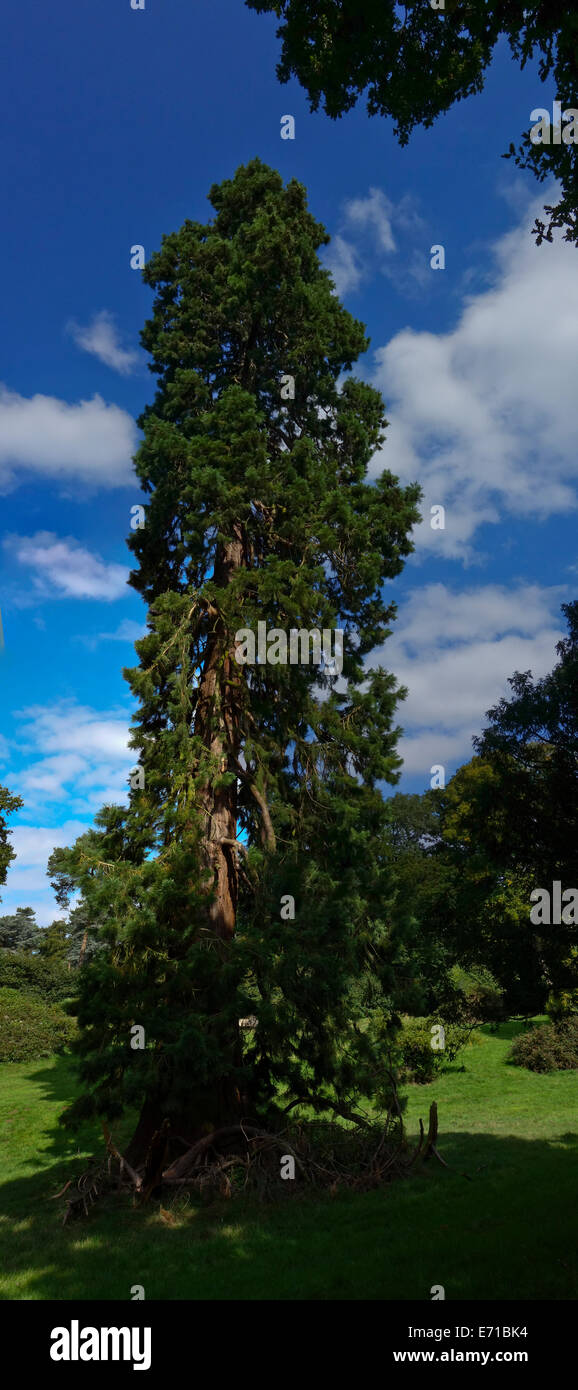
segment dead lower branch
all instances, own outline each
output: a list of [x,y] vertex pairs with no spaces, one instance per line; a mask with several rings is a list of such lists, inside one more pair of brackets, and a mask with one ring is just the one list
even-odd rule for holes
[[117,1149],[107,1126],[103,1125],[107,1154],[106,1162],[81,1175],[71,1196],[69,1182],[57,1196],[67,1194],[68,1200],[64,1221],[87,1212],[103,1192],[131,1190],[140,1204],[171,1191],[176,1194],[188,1188],[204,1199],[229,1198],[250,1190],[262,1200],[278,1200],[298,1192],[324,1190],[334,1197],[341,1190],[366,1191],[408,1176],[417,1162],[432,1155],[448,1168],[437,1149],[438,1127],[437,1105],[431,1104],[427,1138],[421,1118],[418,1143],[411,1151],[395,1109],[380,1123],[356,1116],[357,1123],[345,1125],[332,1120],[291,1120],[284,1129],[270,1131],[246,1121],[215,1130],[185,1148],[184,1152],[166,1166],[168,1150],[168,1121],[154,1136],[143,1168],[136,1172]]

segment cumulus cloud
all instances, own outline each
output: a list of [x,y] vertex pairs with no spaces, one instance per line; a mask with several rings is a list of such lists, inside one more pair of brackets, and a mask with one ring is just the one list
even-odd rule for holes
[[330,251],[326,254],[326,266],[331,272],[335,285],[336,292],[340,296],[356,290],[361,283],[363,276],[363,268],[360,256],[355,247],[342,236],[337,234],[332,240]]
[[60,539],[52,532],[39,532],[31,537],[8,535],[2,544],[15,562],[31,571],[35,590],[42,595],[66,598],[116,600],[125,594],[129,570],[118,564],[105,564],[99,555],[89,551],[72,538]]
[[[54,847],[69,844],[92,823],[95,812],[104,804],[126,804],[128,799],[128,773],[137,763],[137,753],[128,747],[129,721],[126,711],[117,709],[98,711],[70,700],[62,700],[51,706],[31,706],[16,713],[20,728],[18,737],[11,743],[12,767],[17,754],[22,765],[21,771],[3,775],[3,780],[22,797],[24,804],[10,841],[18,856],[8,870],[6,888],[2,890],[1,915],[19,906],[34,906],[42,925],[62,914],[52,899],[46,872],[47,860]],[[52,828],[47,824],[64,807],[68,818],[62,825]]]
[[[16,866],[11,872],[23,874],[38,871],[45,874],[47,861],[54,848],[67,846],[88,828],[87,823],[75,820],[66,822],[59,827],[31,826],[18,825],[14,827],[11,836],[11,844],[16,856]],[[34,887],[44,887],[42,881],[35,880]]]
[[117,760],[123,760],[127,747],[127,726],[126,715],[117,712],[105,714],[90,707],[78,705],[72,701],[63,701],[49,707],[31,706],[22,711],[20,717],[32,721],[24,726],[23,733],[32,744],[47,753],[79,752],[86,759],[104,756]]
[[[340,296],[354,291],[377,270],[394,278],[398,289],[406,291],[410,282],[424,283],[429,265],[424,258],[423,240],[425,224],[414,208],[412,199],[406,196],[396,204],[380,188],[372,187],[366,197],[352,199],[344,203],[341,214],[341,232],[333,238],[324,262],[332,274],[337,292]],[[408,238],[419,236],[421,245],[419,251],[415,246],[403,266],[395,256],[398,247],[394,234],[394,224],[404,235],[404,247]]]
[[545,675],[556,662],[555,646],[563,634],[559,609],[566,592],[560,587],[482,585],[456,592],[441,584],[430,584],[413,591],[399,604],[398,617],[385,647],[371,659],[371,665],[385,665],[409,691],[407,699],[399,705],[397,717],[405,732],[399,746],[406,774],[420,774],[428,785],[431,765],[442,763],[449,772],[472,756],[472,737],[484,727],[486,711],[509,692],[508,679],[516,670],[531,670],[535,678]]
[[23,765],[21,771],[5,779],[24,800],[24,818],[63,804],[76,816],[91,816],[105,802],[112,801],[121,804],[126,803],[128,771],[136,764],[137,754],[128,747],[129,723],[126,712],[117,710],[100,712],[71,700],[62,700],[50,706],[30,706],[16,714],[22,725],[15,746]]
[[[450,333],[436,334],[405,329],[377,352],[374,381],[384,393],[390,425],[384,450],[372,461],[374,474],[388,466],[404,480],[418,480],[424,489],[423,522],[415,534],[418,549],[468,561],[475,557],[472,540],[481,523],[502,521],[505,515],[538,520],[576,508],[578,404],[574,366],[578,353],[578,279],[573,258],[574,248],[562,240],[537,248],[528,231],[544,201],[541,196],[517,228],[500,239],[492,249],[493,271],[491,286],[467,298],[458,321]],[[445,531],[430,529],[430,507],[437,503],[446,506]]]
[[395,210],[395,206],[382,190],[374,187],[370,189],[369,195],[365,198],[351,199],[345,205],[345,218],[354,227],[360,230],[370,229],[374,234],[376,241],[381,250],[387,253],[397,250],[392,228],[392,220]]
[[71,404],[56,398],[39,394],[26,398],[0,385],[0,490],[6,492],[28,478],[31,474],[60,481],[67,484],[79,484],[111,488],[126,486],[134,479],[131,460],[137,445],[136,423],[129,414],[114,404],[108,404],[98,395],[87,401]]
[[106,365],[123,375],[131,375],[138,361],[138,353],[124,348],[120,345],[119,337],[113,316],[106,309],[94,314],[92,320],[84,327],[73,320],[67,324],[67,331],[73,338],[78,347],[95,356]]

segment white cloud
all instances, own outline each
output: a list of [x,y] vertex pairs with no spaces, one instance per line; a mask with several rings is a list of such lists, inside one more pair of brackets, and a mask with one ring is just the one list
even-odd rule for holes
[[86,484],[108,487],[128,486],[134,478],[131,462],[137,443],[136,423],[127,412],[95,395],[92,400],[72,404],[41,394],[26,398],[0,385],[0,490],[7,491],[25,479],[21,476],[31,473],[68,484]]
[[99,633],[100,640],[127,641],[133,643],[142,638],[146,635],[146,624],[137,622],[129,619],[123,619],[116,630],[112,632]]
[[112,315],[106,309],[94,314],[89,324],[84,327],[72,320],[67,325],[67,331],[73,338],[78,347],[95,356],[106,365],[124,375],[131,374],[138,360],[138,353],[122,348],[118,338],[118,332]]
[[90,816],[108,800],[126,804],[128,771],[137,763],[137,753],[128,747],[129,721],[125,711],[97,711],[65,699],[52,706],[31,706],[17,713],[22,722],[18,746],[25,761],[23,770],[7,779],[24,801],[23,817],[35,815],[56,803],[64,803],[75,816]]
[[32,571],[34,587],[40,594],[67,598],[116,600],[125,594],[129,570],[118,564],[105,564],[99,555],[89,552],[73,538],[60,539],[52,532],[40,532],[31,537],[8,535],[2,543],[16,562]]
[[392,218],[395,212],[395,206],[386,196],[382,190],[374,187],[370,189],[369,195],[365,198],[352,199],[345,204],[345,218],[354,227],[360,230],[370,229],[374,234],[377,244],[382,251],[388,253],[397,250],[392,228]]
[[359,287],[363,277],[363,269],[360,257],[354,246],[340,235],[336,235],[332,240],[330,249],[326,256],[326,266],[331,272],[334,281],[337,294],[341,296],[353,291]]
[[105,715],[86,706],[81,706],[72,701],[62,701],[51,707],[33,706],[23,710],[19,716],[32,721],[25,729],[26,736],[45,753],[81,752],[88,757],[96,754],[122,758],[126,749],[127,723],[125,714],[114,713]]
[[526,584],[513,589],[497,584],[488,584],[452,592],[442,583],[432,583],[413,591],[402,603],[403,619],[397,621],[387,649],[400,642],[417,658],[459,642],[466,643],[472,639],[492,641],[508,634],[520,634],[527,637],[549,625],[553,611],[557,612],[566,592],[561,586],[545,589],[536,584]]
[[68,793],[68,789],[73,782],[77,785],[79,774],[85,770],[86,764],[83,758],[72,755],[63,754],[50,758],[45,758],[34,764],[22,774],[21,783],[24,793],[28,800],[32,797],[43,800],[55,800],[64,799]]
[[[90,826],[96,811],[106,804],[126,804],[128,799],[128,772],[137,762],[137,752],[128,748],[129,720],[124,710],[98,711],[70,700],[63,700],[50,707],[32,706],[16,714],[22,722],[19,740],[13,740],[12,752],[18,752],[23,762],[23,771],[2,777],[25,803],[10,839],[18,857],[8,869],[6,887],[1,889],[0,915],[26,905],[34,907],[42,926],[63,913],[54,902],[46,875],[47,861],[54,847],[69,845]],[[64,806],[68,817],[62,825],[51,828],[45,824]],[[35,825],[21,823],[35,818]]]
[[125,618],[120,623],[114,632],[105,632],[89,635],[80,635],[78,639],[87,647],[94,650],[100,641],[109,641],[122,642],[134,644],[138,640],[142,639],[146,634],[146,624]]
[[[404,329],[375,354],[378,365],[374,380],[384,394],[390,425],[384,451],[373,460],[372,472],[388,467],[405,480],[418,480],[424,489],[423,522],[414,535],[420,549],[466,560],[473,559],[472,538],[483,521],[497,522],[507,515],[538,520],[576,508],[578,405],[574,365],[578,355],[578,287],[573,246],[559,239],[538,249],[528,231],[543,201],[541,196],[518,228],[501,238],[493,248],[494,270],[491,287],[467,299],[456,327],[443,335]],[[441,503],[446,507],[446,531],[430,529],[430,506]]]
[[[409,287],[415,292],[415,282],[423,286],[428,277],[429,263],[424,242],[425,224],[415,210],[412,198],[407,196],[394,204],[380,188],[372,187],[366,197],[351,199],[343,205],[341,218],[342,232],[333,238],[326,256],[326,264],[333,276],[337,292],[340,296],[354,291],[377,270],[395,279],[396,287],[406,293]],[[396,255],[398,248],[394,233],[394,225],[404,232],[404,249],[407,249],[408,237],[419,240],[419,247],[415,247],[407,260],[400,262]]]
[[11,843],[16,855],[16,863],[21,866],[21,872],[39,869],[45,872],[47,861],[54,848],[67,846],[88,828],[88,824],[80,821],[68,821],[57,827],[15,825],[11,835]]
[[398,706],[397,718],[406,733],[398,745],[406,773],[420,773],[427,785],[431,766],[440,763],[452,770],[473,755],[471,738],[484,727],[486,711],[510,691],[507,682],[515,670],[531,670],[535,678],[545,675],[556,662],[555,644],[563,634],[559,609],[566,592],[557,586],[546,590],[537,585],[521,585],[514,590],[498,585],[481,586],[455,593],[442,584],[430,584],[413,591],[401,602],[391,636],[380,653],[374,655],[370,665],[382,664],[394,672],[399,683],[408,687],[408,698]]

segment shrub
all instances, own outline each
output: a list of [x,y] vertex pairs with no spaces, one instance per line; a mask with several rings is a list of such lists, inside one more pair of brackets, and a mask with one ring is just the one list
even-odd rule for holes
[[515,1040],[507,1057],[517,1065],[538,1072],[548,1072],[560,1070],[578,1069],[578,1016],[575,1015],[561,1023],[555,1024],[551,1023],[531,1028],[522,1034]]
[[456,1016],[472,1022],[490,1022],[497,1023],[506,1019],[507,1013],[504,997],[504,991],[489,971],[484,967],[466,969],[455,965],[449,972],[451,982],[458,993],[459,1002],[456,1011]]
[[437,1068],[438,1054],[431,1047],[432,1036],[426,1020],[411,1020],[405,1024],[397,1039],[399,1077],[402,1082],[413,1081],[425,1084],[433,1080]]
[[70,1041],[75,1031],[75,1024],[58,1006],[10,988],[0,988],[0,1061],[20,1061],[37,1060],[63,1050]]
[[10,988],[44,1000],[49,1003],[60,1003],[71,994],[74,987],[74,975],[61,962],[52,962],[39,956],[32,956],[23,952],[14,952],[0,949],[0,988]]
[[396,1039],[397,1064],[401,1082],[430,1083],[448,1061],[453,1061],[470,1037],[470,1028],[453,1023],[443,1023],[445,1035],[445,1049],[435,1050],[432,1046],[432,1027],[442,1022],[440,1018],[408,1019]]

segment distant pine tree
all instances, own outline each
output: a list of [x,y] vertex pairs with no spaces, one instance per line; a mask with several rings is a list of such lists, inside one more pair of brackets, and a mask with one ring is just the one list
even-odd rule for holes
[[[343,309],[317,253],[329,238],[307,210],[305,189],[255,160],[210,192],[216,216],[208,225],[187,221],[148,262],[143,279],[156,290],[153,313],[141,336],[159,380],[156,397],[139,421],[145,435],[135,465],[148,500],[145,524],[128,541],[139,564],[130,581],[148,604],[148,633],[136,646],[140,664],[125,674],[139,703],[132,738],[142,772],[127,808],[106,807],[72,849],[55,851],[50,866],[64,893],[75,886],[103,944],[81,976],[79,1058],[84,1091],[69,1118],[93,1112],[113,1119],[128,1103],[139,1105],[140,1117],[127,1157],[141,1164],[164,1117],[188,1140],[245,1115],[264,1116],[302,1100],[348,1114],[359,1095],[383,1084],[382,1041],[363,1025],[369,999],[381,1000],[386,1017],[394,1010],[396,941],[387,910],[389,878],[384,849],[384,802],[377,783],[398,778],[395,679],[380,667],[367,671],[364,658],[385,640],[395,608],[381,598],[381,586],[401,571],[420,493],[384,471],[372,486],[365,481],[368,464],[383,440],[384,406],[377,390],[345,374],[368,345],[362,326]],[[342,679],[325,665],[241,663],[236,633],[270,629],[343,630]],[[144,1047],[131,1046],[131,1028],[144,1028]],[[246,1034],[238,1020],[254,1015],[258,1025]]]
[[38,941],[40,933],[33,908],[17,908],[15,913],[0,917],[0,948],[28,953],[38,949]]

